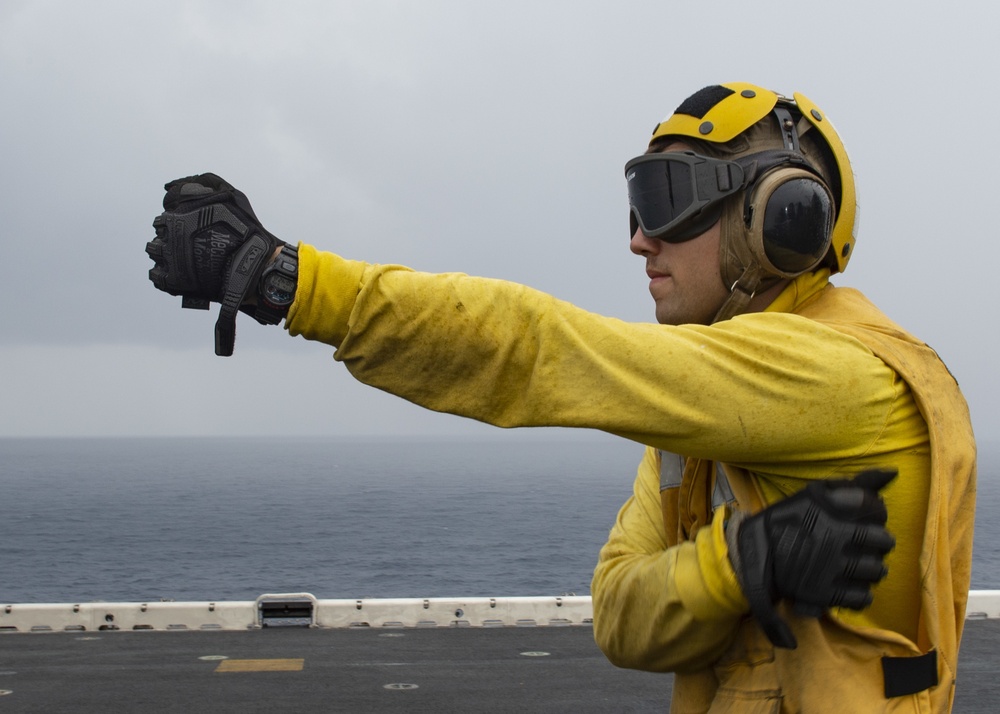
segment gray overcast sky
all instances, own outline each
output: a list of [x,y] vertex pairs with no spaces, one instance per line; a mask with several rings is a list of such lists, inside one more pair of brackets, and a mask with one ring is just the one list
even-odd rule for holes
[[0,9],[0,217],[8,304],[0,321],[0,436],[206,434],[486,434],[489,427],[430,413],[354,382],[328,349],[240,319],[234,358],[213,356],[213,312],[187,311],[148,284],[145,248],[167,179],[205,171],[218,172],[247,193],[267,228],[290,243],[302,240],[353,258],[521,281],[597,312],[639,322],[653,319],[642,260],[629,253],[623,164],[643,149],[652,127],[703,85],[746,80],[789,94],[800,90],[833,117],[853,159],[863,208],[858,247],[847,273],[834,282],[858,287],[899,322],[937,349],[965,389],[980,440],[995,439],[1000,425],[995,267],[1000,256],[996,219],[996,36],[1000,11],[994,2],[717,2],[455,2],[303,1],[257,2],[1,1]]

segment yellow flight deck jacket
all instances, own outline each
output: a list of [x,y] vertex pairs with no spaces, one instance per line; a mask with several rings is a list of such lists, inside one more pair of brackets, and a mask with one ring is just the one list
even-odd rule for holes
[[[636,324],[599,316],[518,284],[454,274],[425,274],[402,267],[356,262],[300,245],[298,292],[285,324],[290,333],[336,346],[336,355],[359,380],[429,408],[503,426],[556,426],[600,429],[647,445],[631,499],[623,506],[600,557],[592,585],[596,639],[609,658],[620,666],[675,673],[672,712],[819,712],[946,711],[950,708],[970,577],[975,491],[975,447],[967,407],[954,381],[934,352],[892,323],[857,291],[830,286],[826,270],[796,278],[765,312],[744,315],[711,326]],[[820,619],[785,614],[799,642],[797,650],[774,649],[753,620],[730,564],[723,527],[732,509],[756,510],[799,490],[808,479],[848,477],[868,467],[895,467],[900,474],[883,492],[897,548],[886,559],[890,575],[876,587],[873,606],[862,612],[835,609]]]

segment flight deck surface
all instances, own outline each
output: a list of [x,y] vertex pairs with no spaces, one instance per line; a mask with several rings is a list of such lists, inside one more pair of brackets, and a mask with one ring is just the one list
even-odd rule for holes
[[[594,643],[590,625],[530,627],[336,628],[273,627],[240,631],[105,631],[0,634],[0,714],[27,712],[373,712],[651,712],[667,710],[673,676],[618,669],[608,662]],[[960,658],[955,712],[995,712],[1000,701],[1000,619],[967,620]]]

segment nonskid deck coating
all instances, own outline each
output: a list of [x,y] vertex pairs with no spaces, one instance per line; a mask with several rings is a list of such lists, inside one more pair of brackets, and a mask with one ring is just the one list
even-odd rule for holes
[[[21,712],[284,712],[665,712],[673,677],[614,668],[595,646],[590,626],[565,627],[312,629],[283,627],[244,631],[7,633],[0,636],[0,714]],[[961,650],[955,712],[995,712],[1000,701],[1000,620],[968,620]]]

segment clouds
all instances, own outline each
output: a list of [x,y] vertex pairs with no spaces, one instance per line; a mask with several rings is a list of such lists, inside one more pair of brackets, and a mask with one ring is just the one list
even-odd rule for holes
[[[990,121],[999,101],[981,79],[994,65],[987,33],[1000,12],[987,2],[967,3],[963,12],[934,3],[799,7],[790,15],[784,3],[723,3],[711,12],[693,3],[363,2],[6,2],[0,9],[0,218],[7,263],[5,286],[19,307],[6,310],[0,332],[0,364],[27,385],[66,381],[63,410],[83,416],[93,395],[71,395],[70,383],[84,383],[97,364],[138,360],[151,372],[179,371],[195,350],[211,356],[213,315],[180,310],[177,302],[149,288],[144,248],[167,179],[214,170],[247,192],[264,223],[282,239],[309,242],[359,259],[481,274],[521,281],[598,312],[632,320],[650,320],[652,313],[640,262],[628,253],[622,165],[642,148],[653,125],[700,85],[740,79],[811,97],[832,117],[851,151],[861,190],[862,220],[857,253],[841,283],[857,286],[945,357],[970,399],[980,436],[1000,428],[1000,400],[991,357],[1000,347],[988,311],[997,242],[993,237]],[[247,320],[239,323],[236,355],[220,374],[252,374],[258,359],[297,360],[307,347]],[[406,432],[412,408],[355,386],[325,351],[316,379],[331,379],[330,391],[355,390],[356,411],[381,415]],[[81,418],[26,423],[9,414],[31,408],[36,390],[0,388],[7,414],[0,417],[0,434],[73,433]],[[137,382],[116,389],[117,412],[134,405],[133,419],[88,421],[88,430],[144,434],[157,419]],[[319,401],[288,405],[282,425],[324,424],[334,434],[357,427]],[[218,421],[223,434],[252,429],[254,424],[241,413]],[[209,382],[198,392],[207,404],[221,403],[226,386]]]

